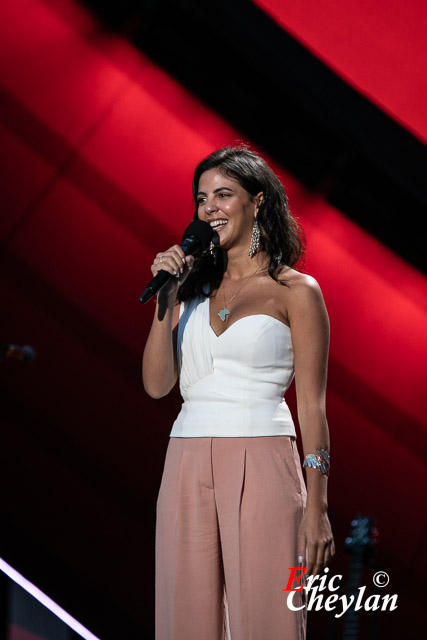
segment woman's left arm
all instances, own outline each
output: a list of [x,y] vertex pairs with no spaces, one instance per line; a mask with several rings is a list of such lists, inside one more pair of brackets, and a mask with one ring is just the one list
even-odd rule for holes
[[[329,451],[329,435],[326,414],[326,390],[329,341],[329,320],[321,291],[317,282],[309,276],[298,274],[289,288],[288,299],[288,319],[290,323],[295,363],[295,379],[298,414],[304,454],[317,454],[318,449]],[[335,552],[334,541],[327,513],[327,476],[318,468],[306,468],[307,492],[307,505],[300,528],[298,543],[298,555],[302,556],[307,575],[316,574],[322,571]]]

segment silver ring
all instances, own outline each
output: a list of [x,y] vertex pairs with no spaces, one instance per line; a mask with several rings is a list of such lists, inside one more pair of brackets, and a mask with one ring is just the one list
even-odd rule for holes
[[163,259],[162,255],[160,258],[159,256],[159,262],[162,263]]

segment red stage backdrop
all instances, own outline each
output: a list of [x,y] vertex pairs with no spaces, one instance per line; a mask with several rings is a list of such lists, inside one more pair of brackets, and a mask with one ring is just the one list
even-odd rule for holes
[[427,17],[427,4],[422,0],[374,0],[360,0],[349,2],[338,0],[305,0],[298,2],[291,0],[253,0],[256,4],[268,14],[281,26],[352,86],[423,141],[427,141],[427,49],[425,45]]

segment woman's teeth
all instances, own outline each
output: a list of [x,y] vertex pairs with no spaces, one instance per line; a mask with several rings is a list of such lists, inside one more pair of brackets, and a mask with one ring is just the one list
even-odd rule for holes
[[229,222],[225,220],[217,220],[211,222],[210,225],[214,229],[227,224]]

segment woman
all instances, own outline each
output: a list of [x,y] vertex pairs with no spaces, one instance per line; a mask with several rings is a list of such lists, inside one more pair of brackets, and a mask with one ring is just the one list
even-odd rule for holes
[[[217,640],[230,637],[234,640],[297,640],[305,637],[305,591],[294,593],[295,612],[288,607],[286,589],[291,567],[306,567],[306,575],[319,573],[335,552],[327,511],[327,475],[329,468],[329,441],[325,407],[329,323],[320,288],[314,279],[293,269],[303,252],[297,223],[290,213],[284,187],[262,158],[246,148],[227,147],[211,154],[196,167],[193,182],[195,218],[208,222],[218,234],[220,245],[195,260],[176,245],[157,255],[151,268],[154,276],[162,268],[175,276],[159,292],[154,319],[143,356],[143,379],[146,392],[155,399],[167,395],[179,377],[184,403],[172,429],[158,503],[156,541],[156,640]],[[300,430],[305,458],[307,491],[295,442],[295,428],[283,395],[295,375]]]

